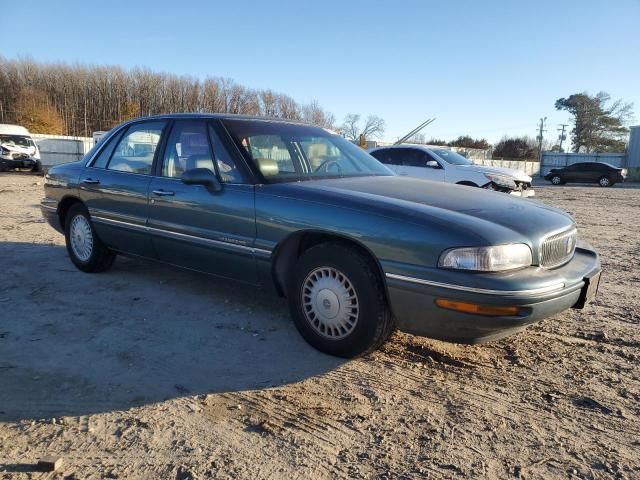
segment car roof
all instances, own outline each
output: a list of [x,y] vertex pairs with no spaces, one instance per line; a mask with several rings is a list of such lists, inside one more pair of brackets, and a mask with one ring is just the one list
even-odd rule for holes
[[246,115],[226,113],[170,113],[166,114],[159,114],[140,117],[130,120],[130,122],[135,122],[147,120],[166,119],[210,119],[233,120],[243,120],[264,121],[295,124],[311,126],[316,126],[305,122],[297,120],[285,119],[273,117],[252,115]]
[[580,165],[605,165],[609,167],[615,169],[617,169],[622,168],[613,165],[606,162],[601,162],[595,161],[587,162],[578,162],[568,165],[562,168],[567,168],[571,166]]
[[[415,144],[403,143],[403,144],[374,147],[367,151],[371,152],[384,149],[398,149],[415,148],[426,151],[431,151],[432,147],[421,144]],[[438,147],[433,146],[437,149]]]
[[14,135],[29,136],[30,134],[26,128],[22,126],[10,124],[0,124],[0,134],[7,135]]

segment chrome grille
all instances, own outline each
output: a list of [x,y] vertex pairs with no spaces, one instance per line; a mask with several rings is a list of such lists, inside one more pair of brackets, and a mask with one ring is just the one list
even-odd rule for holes
[[573,257],[575,250],[577,238],[577,230],[574,228],[552,235],[542,240],[540,251],[540,266],[547,268],[551,268],[559,266],[567,262]]

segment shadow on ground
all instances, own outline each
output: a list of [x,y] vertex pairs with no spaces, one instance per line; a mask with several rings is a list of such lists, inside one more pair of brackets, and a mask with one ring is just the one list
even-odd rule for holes
[[85,414],[127,408],[187,395],[265,388],[298,381],[336,368],[342,361],[317,352],[303,341],[290,320],[285,301],[268,292],[258,291],[252,287],[166,267],[148,262],[118,257],[112,271],[91,275],[74,269],[63,246],[5,242],[0,244],[0,383],[0,420],[11,420]]

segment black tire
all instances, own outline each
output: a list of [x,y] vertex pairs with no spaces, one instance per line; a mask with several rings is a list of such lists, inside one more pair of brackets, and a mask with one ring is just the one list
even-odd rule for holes
[[609,187],[613,185],[613,184],[608,176],[604,175],[598,180],[598,185],[599,183],[600,187]]
[[[66,215],[65,222],[65,238],[67,250],[70,257],[75,266],[82,271],[89,273],[96,273],[106,271],[113,265],[116,255],[108,249],[98,237],[93,226],[88,212],[84,205],[80,203],[76,203],[70,207]],[[78,256],[72,247],[71,236],[71,227],[74,220],[77,216],[82,216],[89,223],[92,246],[88,258],[83,259]]]
[[550,178],[550,182],[554,185],[561,185],[565,183],[560,175],[554,175]]
[[[325,353],[346,358],[351,358],[369,353],[383,344],[394,330],[395,323],[387,303],[383,283],[373,262],[364,254],[355,248],[341,242],[329,242],[315,246],[304,252],[298,260],[294,271],[290,276],[287,290],[290,309],[296,327],[305,340],[315,348]],[[356,318],[350,331],[342,338],[327,338],[328,331],[322,334],[319,320],[313,325],[313,314],[304,312],[312,308],[310,304],[303,305],[303,293],[312,291],[306,287],[313,273],[325,268],[339,273],[355,293],[357,305],[357,314],[351,313]],[[319,293],[313,301],[320,308]],[[333,330],[346,330],[341,325]],[[356,308],[345,307],[352,313]],[[343,308],[338,300],[337,305]]]
[[36,159],[36,164],[32,167],[31,172],[42,172],[42,170],[43,170],[41,161],[37,160]]

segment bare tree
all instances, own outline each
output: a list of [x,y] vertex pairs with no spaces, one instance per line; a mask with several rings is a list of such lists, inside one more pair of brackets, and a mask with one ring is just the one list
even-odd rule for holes
[[361,116],[358,114],[347,114],[340,129],[345,138],[355,142],[359,140],[359,139],[362,134],[365,138],[381,137],[385,130],[385,123],[383,119],[375,115],[368,116],[362,128],[360,125]]
[[109,129],[125,120],[144,115],[178,112],[225,112],[255,115],[264,115],[293,120],[303,120],[327,128],[334,127],[335,117],[314,101],[307,105],[301,104],[287,95],[269,90],[257,90],[246,87],[229,78],[217,77],[197,78],[157,72],[144,68],[135,68],[127,71],[117,66],[92,66],[38,63],[28,59],[8,60],[0,57],[0,123],[15,123],[24,118],[29,97],[24,95],[25,90],[37,92],[37,109],[45,113],[39,122],[40,130],[46,125],[56,125],[50,128],[68,135],[89,135],[92,131]]

